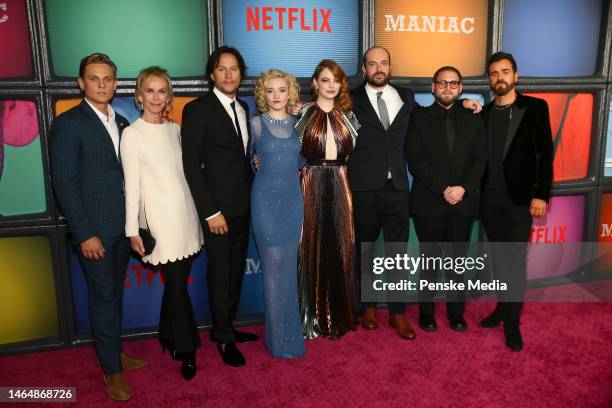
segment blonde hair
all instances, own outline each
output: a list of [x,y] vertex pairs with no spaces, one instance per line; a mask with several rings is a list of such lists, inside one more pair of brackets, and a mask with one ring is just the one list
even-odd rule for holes
[[136,81],[136,86],[134,94],[134,100],[142,111],[142,107],[138,97],[142,97],[142,88],[145,81],[146,80],[151,77],[158,77],[164,79],[166,82],[168,90],[168,101],[164,112],[162,116],[165,121],[172,121],[169,116],[173,109],[173,98],[174,100],[172,83],[167,71],[167,70],[158,66],[151,66],[141,70]]
[[260,112],[266,112],[269,108],[265,95],[266,95],[266,84],[268,80],[278,78],[285,79],[288,85],[289,99],[285,110],[290,113],[299,101],[300,87],[295,78],[292,74],[275,69],[271,69],[261,74],[259,78],[256,81],[254,95],[257,107]]

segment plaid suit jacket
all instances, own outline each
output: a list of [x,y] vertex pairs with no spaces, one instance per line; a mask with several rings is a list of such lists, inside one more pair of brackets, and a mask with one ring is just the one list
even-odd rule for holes
[[[67,220],[73,241],[78,244],[94,236],[103,237],[116,237],[124,234],[125,222],[125,204],[122,166],[115,152],[112,141],[106,129],[92,108],[83,100],[80,104],[62,114],[54,120],[50,134],[49,146],[53,185],[56,197],[61,209]],[[115,119],[120,133],[130,124],[125,118],[116,113]]]

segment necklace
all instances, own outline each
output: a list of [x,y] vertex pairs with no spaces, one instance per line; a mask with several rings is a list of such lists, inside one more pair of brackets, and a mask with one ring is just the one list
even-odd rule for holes
[[284,119],[278,119],[273,117],[267,113],[262,113],[261,117],[265,118],[268,122],[275,124],[279,124],[286,125],[290,124],[293,118],[289,115]]
[[498,105],[494,103],[493,105],[496,110],[501,111],[502,111],[510,107],[513,103],[514,102],[503,105]]
[[508,109],[509,107],[509,120],[512,120],[512,111],[514,102],[511,102],[511,103],[499,106],[498,105],[494,103],[493,105],[496,110],[499,111],[504,111]]

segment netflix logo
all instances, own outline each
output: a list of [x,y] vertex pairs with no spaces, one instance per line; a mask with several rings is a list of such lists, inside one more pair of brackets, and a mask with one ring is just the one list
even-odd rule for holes
[[561,243],[566,242],[566,238],[567,226],[548,226],[532,228],[530,238],[530,243],[537,244],[544,244]]
[[[124,288],[127,289],[134,287],[150,286],[158,284],[165,284],[162,272],[157,272],[145,267],[141,264],[128,265],[128,270],[125,277]],[[187,283],[192,285],[192,275],[189,275]]]
[[293,7],[255,7],[247,6],[246,11],[246,23],[248,32],[255,31],[262,31],[277,30],[325,32],[332,33],[332,29],[330,23],[332,9],[314,8],[310,9]]

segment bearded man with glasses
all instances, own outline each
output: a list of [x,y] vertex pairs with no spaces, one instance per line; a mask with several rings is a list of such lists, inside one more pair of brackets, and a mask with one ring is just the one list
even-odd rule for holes
[[[405,149],[409,169],[414,178],[411,195],[411,210],[416,233],[421,245],[421,253],[432,257],[451,256],[455,258],[464,256],[470,236],[473,222],[479,211],[479,191],[487,160],[487,149],[484,127],[480,116],[456,103],[462,91],[461,74],[455,67],[446,66],[437,70],[433,76],[431,88],[435,101],[430,107],[416,109],[412,114]],[[467,330],[467,323],[463,317],[465,306],[464,293],[457,291],[448,293],[446,306],[449,328],[460,333]],[[419,293],[419,327],[426,331],[435,331],[437,327],[434,312],[433,291],[425,290]],[[432,268],[421,270],[420,279],[435,283],[437,271]],[[462,282],[463,274],[450,270],[445,272],[447,280]],[[445,252],[441,245],[442,241],[449,244]]]

